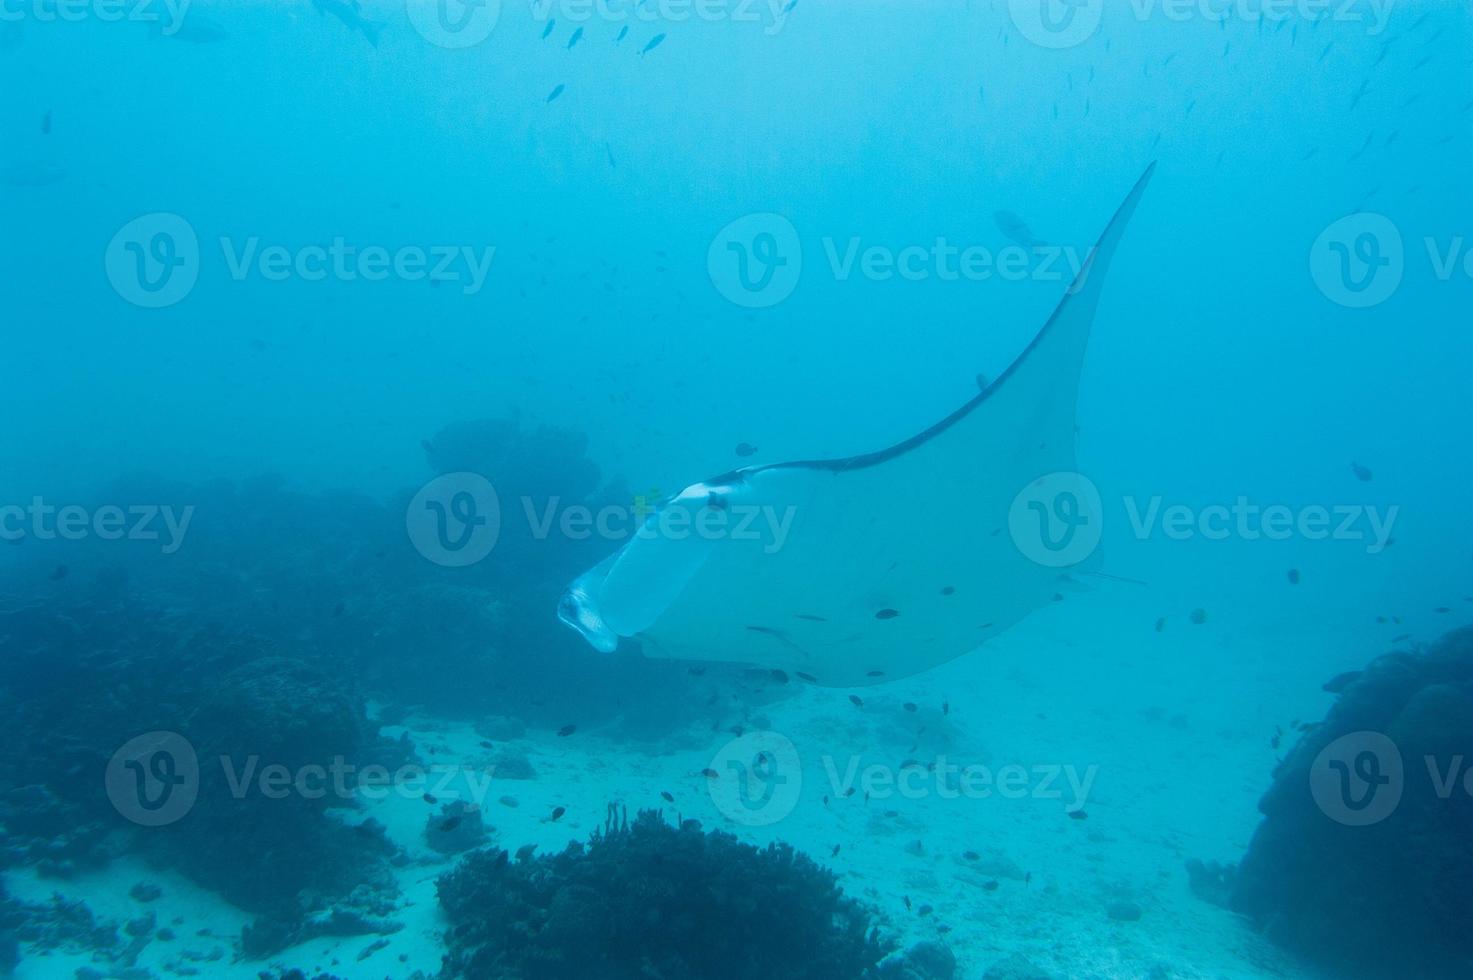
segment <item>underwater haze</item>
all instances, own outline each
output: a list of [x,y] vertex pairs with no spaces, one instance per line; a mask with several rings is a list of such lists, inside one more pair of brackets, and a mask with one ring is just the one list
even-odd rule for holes
[[1473,9],[1426,0],[309,0],[0,0],[0,977],[585,980],[955,980],[1466,977],[1473,974],[1473,516],[1473,398]]

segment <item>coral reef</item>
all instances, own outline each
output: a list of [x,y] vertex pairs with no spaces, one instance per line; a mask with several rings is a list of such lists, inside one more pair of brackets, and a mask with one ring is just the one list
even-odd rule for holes
[[1322,725],[1312,728],[1282,763],[1259,807],[1265,816],[1231,882],[1230,908],[1250,917],[1268,935],[1348,977],[1467,977],[1473,969],[1473,852],[1473,795],[1465,784],[1464,760],[1473,759],[1473,628],[1450,633],[1426,650],[1384,655],[1346,685]]
[[450,928],[443,977],[498,977],[507,980],[632,980],[654,976],[709,980],[859,980],[873,975],[890,948],[872,927],[870,911],[842,894],[835,876],[784,844],[759,850],[726,834],[672,826],[657,811],[642,811],[632,823],[619,819],[612,809],[606,827],[585,846],[576,843],[560,854],[512,860],[505,850],[475,851],[436,884]]

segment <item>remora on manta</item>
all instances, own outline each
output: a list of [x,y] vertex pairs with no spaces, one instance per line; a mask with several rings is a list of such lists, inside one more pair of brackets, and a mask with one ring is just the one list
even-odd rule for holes
[[[663,502],[622,548],[574,581],[559,600],[558,616],[599,651],[612,652],[623,638],[634,639],[649,657],[738,663],[780,669],[825,686],[863,686],[916,674],[975,649],[1054,598],[1062,569],[1031,560],[1009,534],[1009,512],[1018,494],[1043,476],[1075,471],[1077,394],[1091,327],[1110,263],[1155,168],[1152,163],[1127,195],[1046,324],[1008,369],[957,410],[921,433],[878,452],[839,459],[798,461],[747,467],[694,484]],[[760,520],[746,522],[745,533],[700,534],[701,520],[735,514],[781,513],[791,518],[783,528]],[[660,533],[673,525],[687,533]],[[956,519],[960,501],[967,519]]]

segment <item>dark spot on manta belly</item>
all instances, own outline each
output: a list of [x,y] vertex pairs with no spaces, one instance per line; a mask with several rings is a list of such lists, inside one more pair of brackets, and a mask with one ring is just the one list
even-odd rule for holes
[[890,608],[884,608],[875,613],[875,618],[881,620],[887,620],[895,618],[900,615],[897,610]]

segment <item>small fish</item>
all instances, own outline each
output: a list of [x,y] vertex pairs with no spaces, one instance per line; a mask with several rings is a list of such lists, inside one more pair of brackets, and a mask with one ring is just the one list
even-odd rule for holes
[[615,42],[616,43],[622,42],[629,32],[629,27],[625,24],[621,29],[616,37]]
[[1155,623],[1155,632],[1159,633],[1163,631],[1166,625],[1167,620],[1166,617],[1159,617]]
[[940,590],[940,594],[944,596],[950,596],[955,594],[956,590],[954,586],[945,586]]
[[975,383],[980,391],[984,391],[987,389],[989,381],[986,375],[982,373],[975,374]]
[[545,100],[546,103],[550,103],[556,100],[565,90],[565,85],[561,83],[553,88]]
[[1189,618],[1194,625],[1200,625],[1205,623],[1207,619],[1206,609],[1198,608],[1192,611]]
[[666,39],[666,33],[661,33],[654,36],[645,46],[640,53],[642,57],[656,48]]
[[849,701],[857,707],[864,708],[864,701],[857,695],[849,695]]
[[999,886],[999,882],[996,880],[989,880],[983,883],[982,888],[986,891],[990,892],[998,890]]
[[719,778],[719,773],[713,769],[708,767],[700,770],[700,775],[704,776],[708,779],[715,779]]
[[50,581],[60,581],[66,578],[69,574],[69,567],[64,564],[60,564],[55,567],[50,576]]
[[877,678],[885,676],[885,672],[881,670],[874,670],[867,672],[866,676],[870,678]]
[[566,45],[566,49],[570,50],[582,39],[584,32],[584,28],[580,27],[574,31]]
[[1071,820],[1082,821],[1087,819],[1087,813],[1082,809],[1075,809],[1077,810],[1068,811],[1068,816]]
[[560,728],[556,734],[560,737],[569,737],[577,731],[577,726],[573,724],[567,724]]
[[537,844],[526,844],[519,848],[515,853],[516,858],[520,861],[525,861],[530,859],[538,846]]
[[902,896],[904,905],[908,912],[912,909],[912,903],[910,898],[907,894],[906,896]]
[[879,620],[889,620],[897,617],[901,614],[896,610],[892,608],[885,608],[875,612],[875,618]]
[[440,831],[447,833],[457,828],[462,821],[462,816],[453,816],[443,822],[440,826]]
[[926,904],[921,905],[917,911],[918,917],[926,917],[932,914],[933,910],[932,906]]
[[810,683],[817,683],[817,678],[814,676],[804,672],[798,671],[794,673],[801,679]]
[[994,211],[994,220],[997,226],[1006,236],[1017,244],[1029,249],[1039,248],[1045,244],[1037,238],[1024,220],[1015,213],[1005,210]]
[[545,40],[552,34],[555,28],[556,19],[551,19],[546,25],[541,35],[541,39]]
[[566,812],[566,808],[562,806],[557,806],[552,811],[549,819],[553,822],[558,821]]
[[1433,611],[1439,614],[1445,614],[1451,612],[1450,607],[1445,606],[1436,607]]
[[1322,685],[1322,690],[1331,693],[1339,693],[1343,691],[1352,683],[1363,674],[1363,671],[1357,670],[1340,673],[1331,678]]
[[660,795],[667,803],[674,803],[675,801],[674,797],[669,791],[662,791]]
[[943,701],[942,710],[944,716],[949,715],[950,708],[949,701]]
[[974,862],[980,859],[980,856],[976,851],[964,851],[962,856],[965,860]]
[[1359,481],[1366,482],[1370,482],[1373,478],[1373,474],[1370,469],[1358,463],[1352,462],[1351,467],[1352,472]]
[[43,135],[50,135],[52,131],[52,110],[47,110],[42,121],[41,131]]
[[841,845],[834,845],[831,852],[831,857],[837,857],[841,849]]
[[902,706],[905,711],[913,713],[918,711],[918,706],[912,702],[905,702]]
[[1301,579],[1300,572],[1297,568],[1290,568],[1287,573],[1287,578],[1290,584],[1296,585],[1299,584]]
[[759,452],[759,448],[745,441],[739,443],[735,448],[735,454],[739,457],[746,458],[754,455]]
[[438,802],[436,797],[427,792],[422,797],[425,803],[432,805],[436,804]]

